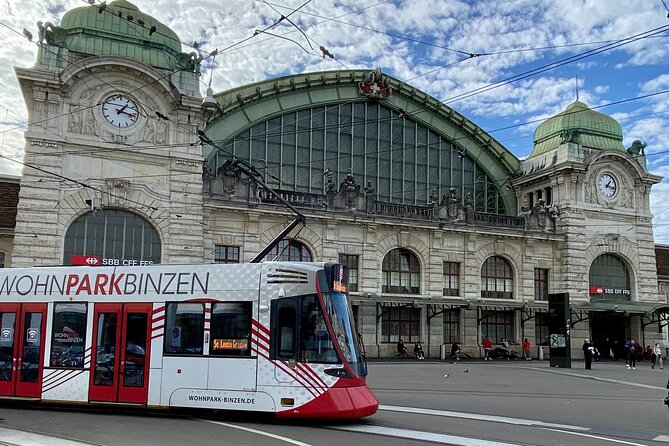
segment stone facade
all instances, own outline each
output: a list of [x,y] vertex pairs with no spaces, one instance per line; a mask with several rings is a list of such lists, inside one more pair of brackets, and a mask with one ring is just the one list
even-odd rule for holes
[[[521,162],[485,132],[453,110],[412,87],[381,73],[352,71],[293,76],[241,87],[218,95],[216,110],[203,109],[196,70],[167,70],[121,55],[81,54],[47,41],[41,45],[35,67],[15,69],[30,114],[15,229],[0,234],[0,250],[8,251],[12,267],[64,264],[64,237],[72,223],[93,209],[121,209],[141,217],[157,231],[162,247],[161,263],[212,263],[217,245],[239,248],[241,261],[248,261],[279,235],[295,216],[250,178],[230,158],[216,170],[210,167],[212,161],[226,152],[199,144],[198,129],[219,141],[230,142],[241,132],[282,113],[349,102],[381,105],[399,114],[414,114],[417,123],[440,135],[458,135],[454,160],[475,160],[494,183],[489,184],[503,213],[477,212],[474,198],[449,184],[439,193],[433,191],[424,205],[379,201],[374,184],[358,184],[354,174],[340,172],[336,182],[331,172],[318,173],[316,192],[279,191],[280,196],[306,216],[307,226],[292,231],[288,237],[304,245],[316,261],[338,261],[340,254],[358,256],[358,289],[351,293],[359,327],[368,357],[392,357],[396,344],[382,333],[389,313],[399,308],[418,314],[418,335],[429,357],[439,357],[444,347],[444,314],[454,311],[458,343],[468,355],[481,356],[482,327],[490,313],[511,314],[512,339],[529,338],[533,344],[543,328],[537,326],[537,315],[547,310],[546,300],[536,298],[536,269],[547,271],[546,285],[549,293],[568,292],[574,307],[572,337],[573,357],[580,357],[580,340],[593,336],[591,316],[595,310],[623,320],[626,328],[615,336],[667,343],[666,312],[654,310],[667,305],[666,285],[659,291],[649,198],[650,188],[662,178],[648,173],[642,156],[620,149],[622,139],[606,148],[588,147],[574,129],[544,128],[538,152]],[[604,253],[621,260],[630,276],[629,297],[624,312],[615,305],[593,308],[589,275],[593,262]],[[392,293],[384,291],[384,258],[395,249],[409,250],[419,263],[419,292]],[[492,257],[502,258],[512,269],[507,291],[512,298],[481,298],[482,267]],[[135,126],[117,129],[107,121],[100,104],[117,94],[126,94],[141,105]],[[458,295],[444,296],[444,261],[459,264]],[[365,97],[364,83],[371,79],[392,93],[379,97]],[[607,195],[601,186],[604,174],[617,180],[617,192]],[[587,106],[579,102],[579,112],[588,112]],[[606,137],[618,138],[615,127]]]

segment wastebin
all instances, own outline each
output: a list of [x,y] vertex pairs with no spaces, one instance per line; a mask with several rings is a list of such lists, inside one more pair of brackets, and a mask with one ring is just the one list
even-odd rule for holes
[[539,346],[538,349],[538,359],[540,360],[544,360],[544,351],[543,346]]

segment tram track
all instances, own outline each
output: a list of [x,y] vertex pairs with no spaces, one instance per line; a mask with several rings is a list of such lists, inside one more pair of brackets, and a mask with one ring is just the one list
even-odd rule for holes
[[[500,396],[511,397],[518,396],[524,399],[533,398],[543,399],[548,398],[556,398],[555,393],[531,392],[525,392],[521,395],[517,395],[512,392],[481,390],[445,390],[419,388],[407,389],[396,389],[374,386],[373,391],[378,394],[390,394],[394,395],[407,394],[464,396],[473,396],[485,398]],[[567,399],[586,400],[592,399],[616,401],[643,401],[647,400],[647,396],[630,396],[606,395],[591,393],[564,393],[559,395],[559,398]]]

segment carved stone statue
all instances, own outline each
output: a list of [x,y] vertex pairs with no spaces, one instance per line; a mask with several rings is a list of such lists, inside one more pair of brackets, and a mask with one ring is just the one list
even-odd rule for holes
[[528,200],[524,200],[521,206],[521,216],[523,217],[524,225],[524,229],[529,229],[530,227],[530,222],[531,210],[527,201]]
[[326,187],[326,202],[329,207],[334,206],[335,198],[336,194],[335,187],[333,180],[333,172],[329,169],[327,169],[325,175],[327,176]]
[[580,133],[578,130],[572,129],[563,129],[562,131],[561,138],[563,143],[570,142],[578,143]]
[[200,73],[201,62],[205,58],[194,51],[189,53],[179,53],[176,57],[176,63],[178,68],[185,71]]
[[38,32],[38,44],[41,44],[45,42],[48,44],[57,45],[62,45],[65,43],[67,36],[67,32],[62,28],[58,26],[53,25],[53,23],[49,22],[44,23],[40,21],[37,22]]
[[631,147],[628,148],[627,151],[630,155],[635,156],[645,156],[645,148],[647,147],[647,143],[643,142],[640,140],[634,140]]

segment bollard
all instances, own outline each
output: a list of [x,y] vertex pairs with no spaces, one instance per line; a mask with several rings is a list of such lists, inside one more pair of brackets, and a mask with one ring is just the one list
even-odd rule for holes
[[542,346],[539,346],[538,349],[538,359],[540,360],[544,360],[544,351]]

